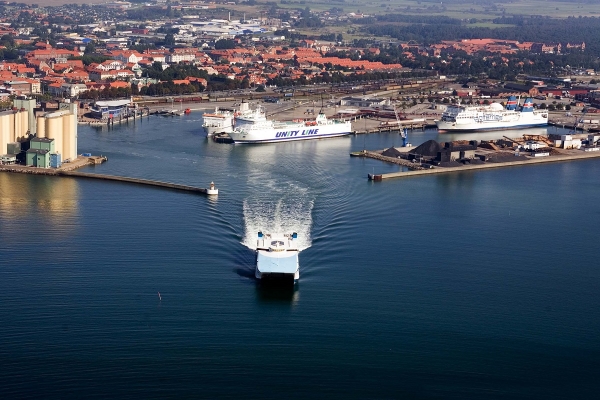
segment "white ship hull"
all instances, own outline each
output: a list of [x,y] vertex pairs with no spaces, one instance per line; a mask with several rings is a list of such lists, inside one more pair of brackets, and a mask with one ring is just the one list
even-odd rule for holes
[[234,126],[234,116],[232,112],[226,111],[222,112],[217,109],[214,114],[209,114],[207,113],[203,115],[203,122],[202,126],[207,136],[211,136],[220,133],[229,133],[233,131]]
[[443,121],[437,120],[436,124],[439,131],[455,131],[472,132],[490,130],[520,129],[544,126],[548,125],[548,118],[542,118],[541,116],[538,118],[521,119],[520,121],[482,121],[480,122],[472,121],[460,123],[456,122]]
[[529,102],[523,105],[523,110],[512,109],[508,109],[497,103],[494,103],[488,106],[451,106],[443,114],[441,119],[435,121],[439,131],[471,132],[494,130],[518,129],[544,126],[548,125],[548,113],[545,111],[534,111]]
[[314,139],[336,137],[348,135],[351,133],[351,122],[342,123],[327,125],[307,126],[303,124],[297,124],[279,128],[252,129],[244,130],[235,130],[229,134],[235,143],[268,143]]

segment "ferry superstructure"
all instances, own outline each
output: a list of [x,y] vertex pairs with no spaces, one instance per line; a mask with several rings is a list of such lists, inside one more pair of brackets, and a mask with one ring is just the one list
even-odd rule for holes
[[218,133],[229,133],[233,131],[233,127],[234,113],[232,110],[221,110],[217,107],[214,113],[206,113],[202,114],[203,120],[202,128],[203,127],[207,136],[211,136]]
[[243,101],[239,104],[239,109],[235,110],[229,109],[220,109],[216,106],[214,113],[207,113],[203,114],[203,123],[202,125],[207,135],[210,136],[220,133],[231,133],[235,127],[237,118],[242,118],[246,115],[252,113],[247,102]]
[[263,110],[260,106],[251,112],[241,117],[236,118],[235,128],[229,135],[235,143],[268,143],[333,137],[349,135],[351,132],[351,121],[329,120],[322,111],[312,120],[297,120],[286,122],[268,120]]
[[297,235],[296,233],[281,235],[263,234],[262,232],[258,232],[256,252],[257,253],[255,275],[256,279],[279,279],[290,282],[296,282],[299,278],[299,264],[298,257],[299,251],[296,243]]
[[493,103],[489,105],[475,106],[449,106],[447,110],[443,113],[441,119],[435,121],[439,131],[451,131],[474,132],[486,130],[521,129],[526,128],[544,126],[548,125],[548,115],[547,111],[536,111],[533,107],[533,103],[531,98],[527,98],[522,107],[519,107],[516,97],[512,96],[508,99],[506,107],[498,103]]

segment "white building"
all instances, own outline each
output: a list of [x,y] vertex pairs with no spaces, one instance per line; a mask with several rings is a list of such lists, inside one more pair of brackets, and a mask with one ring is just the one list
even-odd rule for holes
[[195,54],[191,53],[172,53],[174,54],[170,54],[166,55],[165,59],[167,63],[177,63],[185,61],[190,61],[190,62],[195,60]]

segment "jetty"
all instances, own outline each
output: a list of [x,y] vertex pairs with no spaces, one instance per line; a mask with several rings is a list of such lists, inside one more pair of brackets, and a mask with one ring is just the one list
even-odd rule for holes
[[210,189],[191,186],[181,184],[137,178],[120,176],[91,173],[78,172],[74,171],[58,171],[56,175],[63,176],[103,180],[121,182],[142,185],[146,185],[165,188],[174,190],[198,193],[205,194],[209,194]]
[[363,150],[364,151],[350,153],[351,156],[356,157],[363,157],[375,159],[382,161],[400,165],[412,170],[426,170],[419,163],[415,163],[405,159],[384,156],[380,153],[371,151]]
[[218,190],[211,181],[209,188],[202,188],[175,183],[138,178],[121,176],[92,173],[79,172],[72,170],[86,165],[95,164],[105,161],[107,158],[98,156],[84,157],[80,157],[72,163],[63,164],[60,168],[42,168],[19,165],[0,165],[0,172],[7,172],[37,175],[78,178],[102,180],[150,186],[158,187],[168,189],[208,195],[218,195]]

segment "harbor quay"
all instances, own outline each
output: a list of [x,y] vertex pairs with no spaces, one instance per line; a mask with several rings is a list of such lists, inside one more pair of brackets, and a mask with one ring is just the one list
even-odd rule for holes
[[[404,171],[380,174],[372,173],[367,176],[369,180],[378,181],[395,178],[404,178],[431,175],[477,171],[491,169],[542,164],[546,163],[561,162],[596,159],[600,158],[600,151],[584,151],[581,149],[562,149],[559,151],[554,151],[546,153],[542,156],[531,155],[521,152],[518,156],[515,152],[505,151],[489,151],[478,152],[477,163],[465,163],[463,164],[456,162],[445,164],[448,166],[436,166],[429,164],[422,164],[418,162],[412,162],[402,158],[381,155],[386,151],[370,151],[364,150],[359,152],[351,153],[351,156],[371,158],[386,162],[392,163],[406,167],[410,171]],[[486,158],[488,161],[481,161]],[[412,149],[406,149],[407,152]]]

